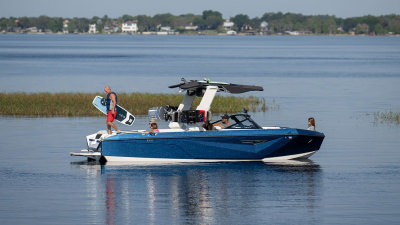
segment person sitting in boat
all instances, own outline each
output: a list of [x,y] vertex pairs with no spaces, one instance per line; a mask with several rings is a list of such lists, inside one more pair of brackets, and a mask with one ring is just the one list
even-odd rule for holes
[[211,121],[207,120],[206,121],[203,125],[202,127],[206,130],[213,130],[213,125],[209,122]]
[[315,119],[312,117],[311,116],[308,120],[308,126],[307,130],[315,131]]
[[226,127],[230,125],[229,118],[230,118],[229,115],[225,114],[222,116],[222,123],[220,124],[213,124],[213,126],[218,127],[220,127],[220,129],[224,129]]
[[159,132],[157,123],[156,123],[154,119],[152,119],[149,124],[150,126],[150,130],[148,131],[143,131],[147,133],[152,133]]

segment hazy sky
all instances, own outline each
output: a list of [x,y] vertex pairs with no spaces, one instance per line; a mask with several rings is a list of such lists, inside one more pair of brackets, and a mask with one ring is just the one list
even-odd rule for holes
[[0,17],[40,16],[41,15],[67,17],[86,17],[90,18],[94,16],[102,17],[106,14],[113,19],[124,14],[135,15],[143,14],[151,16],[160,13],[171,13],[175,15],[190,13],[197,14],[201,14],[203,10],[215,10],[221,12],[224,18],[228,18],[240,13],[249,15],[251,18],[260,17],[266,12],[287,12],[300,13],[307,15],[327,14],[345,18],[349,17],[362,16],[370,14],[376,16],[390,14],[400,14],[400,0],[0,0]]

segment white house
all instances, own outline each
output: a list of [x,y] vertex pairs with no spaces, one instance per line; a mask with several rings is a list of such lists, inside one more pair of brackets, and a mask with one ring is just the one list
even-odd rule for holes
[[171,31],[171,27],[169,26],[162,26],[161,28],[160,26],[160,31],[166,31],[167,32]]
[[226,20],[223,24],[223,28],[226,30],[232,30],[234,26],[234,22],[232,22],[228,20]]
[[63,23],[63,32],[64,34],[68,34],[69,33],[68,29],[68,25],[69,21],[68,20],[64,20]]
[[124,23],[122,23],[122,27],[121,28],[122,32],[131,33],[137,33],[138,29],[137,22],[136,20],[134,21],[128,21]]
[[260,26],[262,31],[267,31],[268,30],[268,26],[269,26],[268,22],[264,21],[262,22],[261,22]]
[[185,30],[190,30],[194,31],[198,30],[198,26],[193,26],[192,23],[191,24],[184,27]]
[[89,28],[88,33],[93,34],[97,33],[96,26],[96,24],[89,24]]
[[25,32],[32,33],[37,33],[38,31],[37,27],[30,27],[28,28],[27,29],[26,27]]

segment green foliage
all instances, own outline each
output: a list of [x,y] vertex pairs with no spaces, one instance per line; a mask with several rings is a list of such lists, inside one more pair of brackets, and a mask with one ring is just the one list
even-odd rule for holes
[[28,17],[23,17],[19,19],[18,24],[21,28],[26,28],[31,27],[31,23]]
[[130,15],[129,15],[126,14],[122,16],[122,22],[125,22],[134,20],[134,17]]
[[250,19],[247,15],[241,14],[239,14],[230,19],[230,21],[232,21],[235,25],[236,31],[240,31],[243,25],[248,24],[250,24]]
[[362,23],[364,24],[358,24],[355,29],[356,34],[368,34],[369,32],[369,28],[368,24]]
[[76,30],[78,32],[87,32],[89,27],[89,19],[85,18],[76,18],[76,17],[71,20],[70,19],[69,27],[72,26],[76,28],[72,31],[74,32]]
[[165,26],[172,26],[174,21],[176,17],[169,13],[165,13],[167,14],[156,14],[153,18],[153,23],[154,23],[158,25]]
[[49,27],[49,23],[53,19],[45,15],[43,15],[37,18],[36,27],[39,29],[43,30],[43,31]]
[[[0,93],[0,115],[25,116],[99,116],[103,115],[92,105],[93,98],[97,95],[103,95],[100,93]],[[148,113],[148,109],[157,106],[173,105],[178,106],[183,99],[184,96],[180,94],[159,94],[137,93],[118,93],[118,104],[122,106],[130,112],[136,115],[144,115]],[[216,113],[227,113],[240,112],[243,106],[251,111],[265,111],[269,109],[265,105],[265,100],[254,97],[245,98],[216,96],[210,109]],[[193,104],[198,105],[201,98],[196,98]]]
[[154,31],[156,29],[156,25],[152,19],[151,17],[144,15],[139,15],[133,18],[138,21],[138,26],[139,32],[148,31]]
[[223,24],[224,19],[223,21],[222,15],[220,12],[216,11],[208,10],[204,10],[202,16],[203,21],[202,25],[203,24],[202,28],[205,29],[216,29]]
[[54,33],[58,33],[56,32],[62,31],[63,25],[63,18],[59,17],[58,17],[56,18],[55,18],[51,20],[50,21],[48,25],[48,28]]
[[383,27],[382,25],[378,23],[378,25],[377,23],[374,27],[374,31],[376,35],[382,35],[388,32],[383,28]]

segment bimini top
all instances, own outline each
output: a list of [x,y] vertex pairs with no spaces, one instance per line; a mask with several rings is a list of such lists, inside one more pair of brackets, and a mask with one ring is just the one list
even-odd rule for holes
[[212,82],[208,79],[201,81],[196,80],[192,80],[188,82],[183,78],[182,79],[180,79],[184,82],[179,84],[169,86],[169,88],[174,88],[178,87],[182,90],[193,91],[197,91],[200,89],[206,89],[208,85],[209,86],[218,86],[218,91],[221,92],[225,92],[237,94],[238,93],[244,93],[250,91],[263,91],[263,87],[260,86],[248,85],[235,84],[222,82]]

